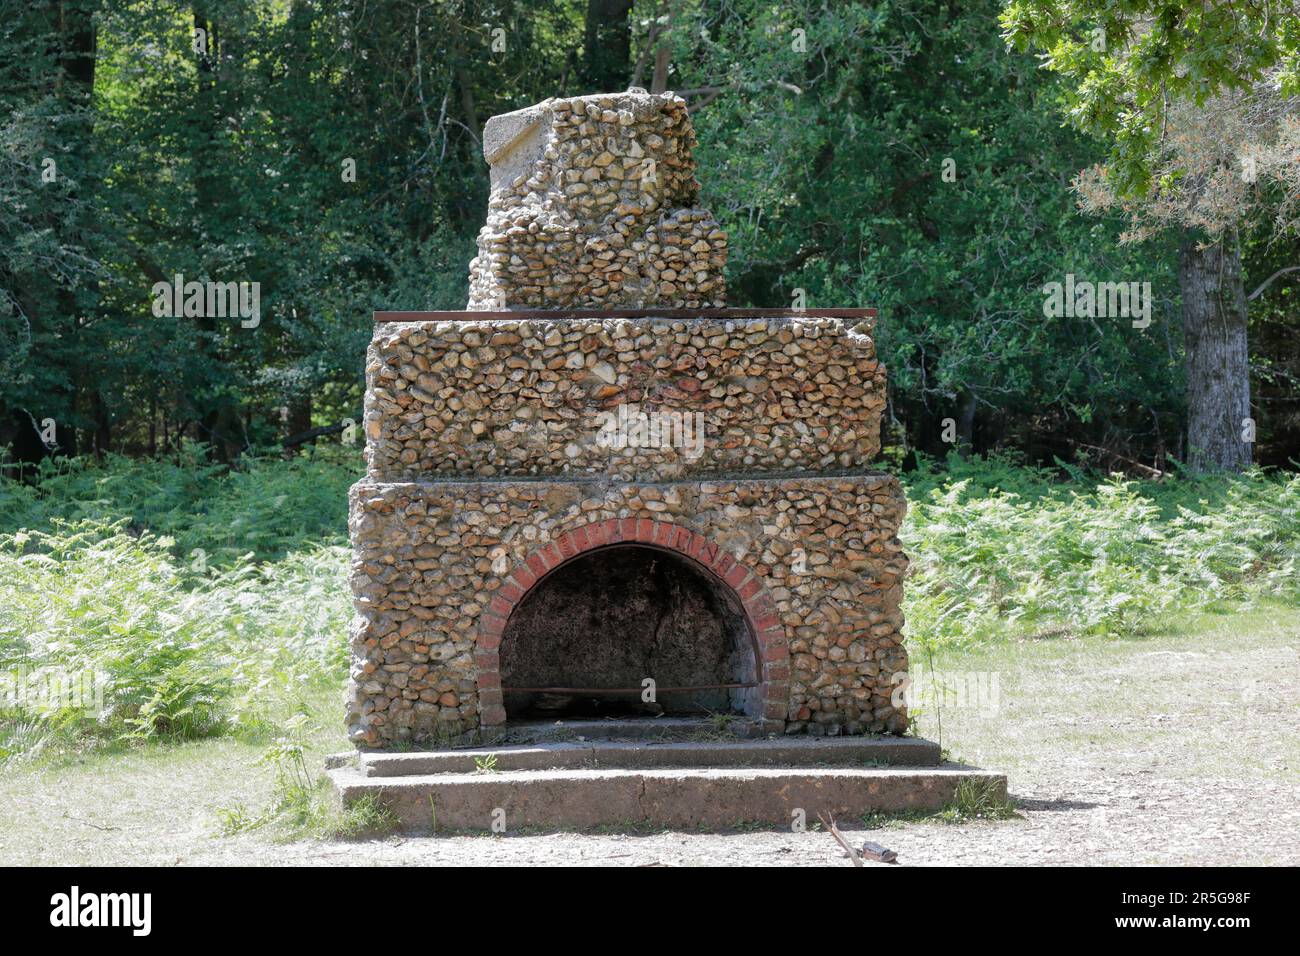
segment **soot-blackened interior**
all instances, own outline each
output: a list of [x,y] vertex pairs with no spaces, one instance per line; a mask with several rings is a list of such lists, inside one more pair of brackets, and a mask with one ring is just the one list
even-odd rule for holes
[[[753,684],[756,678],[755,642],[735,596],[728,587],[683,558],[652,547],[620,545],[599,549],[569,561],[534,585],[511,614],[500,646],[500,669],[507,715],[512,718],[627,716],[661,714],[745,713],[758,698],[756,689],[712,688],[708,685]],[[641,700],[645,678],[655,680],[655,701]]]

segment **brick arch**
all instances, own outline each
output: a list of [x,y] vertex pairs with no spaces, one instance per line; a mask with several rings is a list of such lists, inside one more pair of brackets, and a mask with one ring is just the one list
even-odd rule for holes
[[761,718],[765,725],[782,724],[787,715],[789,695],[789,645],[774,602],[756,571],[708,538],[678,524],[656,520],[627,518],[598,521],[565,532],[551,542],[535,550],[507,576],[478,620],[474,658],[477,674],[480,720],[483,727],[501,725],[506,719],[501,683],[499,649],[510,615],[531,589],[557,568],[579,556],[610,545],[635,544],[667,551],[684,558],[734,594],[755,642],[761,692]]

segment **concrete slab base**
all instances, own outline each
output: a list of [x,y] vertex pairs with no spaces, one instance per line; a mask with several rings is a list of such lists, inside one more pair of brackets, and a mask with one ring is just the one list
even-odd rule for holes
[[549,828],[578,829],[602,826],[725,827],[748,823],[788,826],[799,814],[811,825],[824,812],[843,819],[874,811],[936,810],[950,802],[962,781],[974,781],[1005,798],[1006,777],[967,768],[660,769],[650,770],[573,769],[464,774],[426,774],[402,777],[367,777],[360,769],[348,767],[328,771],[345,803],[371,794],[395,814],[404,830]]
[[755,823],[786,827],[801,814],[811,824],[823,812],[842,818],[873,812],[936,810],[951,802],[962,782],[974,783],[1000,799],[1006,796],[1006,777],[958,765],[941,764],[938,744],[914,737],[846,737],[739,740],[664,740],[626,739],[566,740],[488,748],[415,752],[361,751],[353,761],[331,760],[328,772],[344,804],[370,795],[393,812],[404,830],[581,829],[603,826],[724,827]]

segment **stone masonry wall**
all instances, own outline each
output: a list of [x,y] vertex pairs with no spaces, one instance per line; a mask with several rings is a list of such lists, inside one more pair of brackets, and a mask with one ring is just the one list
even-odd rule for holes
[[[710,567],[720,576],[729,575],[744,599],[761,589],[769,596],[775,613],[766,681],[780,712],[764,715],[785,723],[784,731],[823,734],[904,731],[907,715],[891,706],[895,674],[907,669],[901,641],[901,582],[908,563],[896,536],[906,504],[895,478],[870,473],[851,477],[632,484],[595,481],[359,482],[351,491],[352,583],[358,615],[352,636],[354,656],[349,691],[348,728],[356,744],[376,746],[402,739],[443,741],[501,721],[499,685],[480,687],[487,656],[493,658],[508,600],[522,591],[518,568],[531,580],[525,561],[534,555],[534,572],[568,556],[567,532],[633,518],[644,527],[665,522],[695,532],[708,542]],[[547,544],[566,541],[547,558]]]
[[478,256],[471,262],[469,309],[616,307],[656,304],[665,307],[703,307],[725,303],[726,236],[708,211],[697,207],[699,190],[692,151],[696,139],[682,98],[634,91],[554,100],[490,119],[484,132],[484,155],[491,165],[492,185],[487,220],[478,238]]
[[[663,311],[724,306],[727,237],[699,202],[692,126],[680,97],[636,91],[552,100],[489,120],[482,140],[492,179],[488,214],[470,270],[470,311],[463,320],[378,323],[367,355],[365,412],[367,475],[350,492],[354,608],[347,713],[348,735],[359,746],[466,740],[505,723],[499,651],[512,611],[542,576],[580,553],[627,543],[672,552],[733,592],[760,671],[738,705],[767,733],[903,733],[908,716],[890,702],[906,664],[900,607],[907,560],[896,537],[906,503],[896,479],[866,470],[878,450],[886,377],[874,349],[871,324],[809,314],[674,318]],[[509,317],[501,310],[637,309],[636,318]]]
[[[885,404],[885,367],[877,360],[866,322],[855,330],[839,319],[810,316],[797,319],[488,320],[387,325],[377,329],[367,359],[366,427],[369,474],[386,480],[507,475],[600,475],[631,480],[655,480],[736,473],[756,475],[867,467],[879,449],[879,419]],[[663,442],[618,448],[603,440],[602,429],[622,405],[627,413],[690,415],[689,427],[703,427],[698,448]]]

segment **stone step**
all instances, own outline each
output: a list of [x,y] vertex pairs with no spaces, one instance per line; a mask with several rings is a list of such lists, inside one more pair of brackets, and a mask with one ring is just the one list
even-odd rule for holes
[[728,827],[747,822],[787,827],[801,814],[810,826],[825,812],[841,819],[857,817],[865,813],[939,809],[952,800],[958,785],[967,780],[990,788],[995,796],[1006,797],[1006,778],[957,765],[925,768],[879,767],[719,769],[564,769],[465,774],[442,773],[397,777],[371,777],[355,766],[328,771],[344,804],[372,795],[395,815],[406,831],[515,829],[525,827],[580,829],[599,826]]
[[361,752],[357,764],[367,777],[393,777],[447,773],[472,774],[485,766],[497,771],[593,768],[618,769],[689,768],[810,768],[822,766],[862,766],[872,764],[899,766],[937,766],[940,762],[940,747],[932,741],[903,737],[853,737],[821,738],[806,737],[750,740],[649,742],[632,740],[567,741],[486,748],[397,753],[381,751]]

